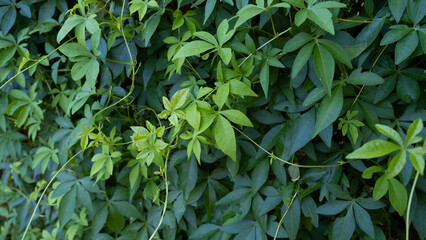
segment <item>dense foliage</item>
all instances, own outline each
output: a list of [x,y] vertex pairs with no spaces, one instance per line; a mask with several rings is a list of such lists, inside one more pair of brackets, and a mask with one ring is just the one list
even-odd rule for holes
[[426,145],[423,121],[426,117],[425,66],[426,40],[426,0],[400,0],[379,1],[365,0],[337,1],[297,0],[176,0],[86,1],[46,0],[0,0],[0,239],[248,239],[377,239],[426,238],[426,183],[424,175]]

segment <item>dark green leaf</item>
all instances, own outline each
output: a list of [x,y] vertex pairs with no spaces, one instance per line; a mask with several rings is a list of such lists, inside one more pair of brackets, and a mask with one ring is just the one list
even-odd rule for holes
[[326,90],[329,96],[331,96],[331,87],[334,76],[334,71],[335,65],[333,57],[325,48],[320,45],[317,45],[317,46],[314,53],[314,63],[316,72],[322,84]]

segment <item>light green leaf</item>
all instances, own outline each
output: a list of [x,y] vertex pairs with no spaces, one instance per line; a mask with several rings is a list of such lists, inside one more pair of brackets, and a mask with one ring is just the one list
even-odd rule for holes
[[199,38],[216,46],[218,46],[218,43],[215,37],[211,34],[207,32],[203,31],[198,31],[200,32],[195,32],[193,35]]
[[379,140],[373,140],[368,142],[361,147],[357,149],[353,152],[346,156],[347,159],[367,159],[374,158],[386,155],[399,149],[400,149],[400,146],[399,146],[387,141],[378,139]]
[[401,150],[397,155],[393,157],[389,165],[388,170],[389,174],[388,175],[388,179],[392,178],[400,173],[400,172],[403,168],[406,162],[406,155],[407,155],[405,150]]
[[132,169],[129,175],[130,189],[134,189],[133,188],[138,178],[140,170],[139,172],[139,164],[136,164]]
[[76,14],[74,14],[67,18],[63,25],[59,31],[57,35],[57,42],[60,42],[73,28],[79,24],[84,22],[85,20],[86,19]]
[[228,99],[229,91],[229,84],[226,84],[219,86],[215,95],[213,95],[213,100],[220,110],[223,106],[227,100]]
[[366,179],[370,179],[372,178],[372,174],[378,172],[383,172],[384,170],[379,166],[372,166],[364,170],[363,175],[362,173],[362,177]]
[[307,9],[307,17],[322,28],[323,29],[333,35],[335,34],[332,20],[332,16],[331,12],[327,9],[323,8],[310,8],[312,9]]
[[410,159],[415,169],[422,175],[423,175],[425,166],[425,161],[424,157],[423,157],[425,153],[423,148],[421,147],[415,147],[417,148],[409,149],[408,150]]
[[404,216],[403,215],[407,206],[407,193],[406,189],[399,181],[392,177],[389,181],[389,196],[392,207],[398,212],[400,216]]
[[228,81],[229,85],[229,89],[230,93],[235,94],[241,96],[250,96],[257,97],[258,95],[248,86],[244,83],[238,80],[235,79]]
[[373,199],[377,201],[385,195],[389,188],[389,183],[387,179],[386,175],[387,174],[383,175],[379,178],[377,180],[374,187],[373,192]]
[[179,50],[175,55],[173,58],[173,60],[180,58],[186,58],[184,57],[194,56],[214,48],[215,46],[207,42],[199,40],[194,40],[196,41],[192,41],[186,44],[181,48]]
[[308,11],[307,9],[303,9],[303,10],[298,11],[295,16],[294,22],[296,26],[299,26],[306,21],[307,17],[307,13]]
[[194,103],[191,103],[185,110],[185,112],[186,118],[189,124],[196,130],[198,130],[200,126],[201,121],[201,117],[200,113],[197,109],[197,105],[194,101]]
[[316,115],[316,120],[314,132],[313,137],[326,128],[331,124],[339,117],[343,104],[343,93],[341,84],[335,88],[330,96],[326,96],[322,102],[318,111]]
[[190,92],[190,90],[189,88],[185,88],[178,91],[174,94],[171,100],[171,106],[173,110],[175,110],[181,108],[185,103],[188,96]]
[[229,109],[227,110],[223,110],[219,112],[221,114],[228,118],[231,121],[235,123],[240,125],[245,126],[253,127],[252,123],[251,122],[247,116],[245,114],[238,110],[233,109]]
[[407,131],[406,139],[405,144],[407,146],[412,144],[416,142],[416,138],[415,137],[422,131],[423,127],[423,123],[422,119],[418,118],[420,119],[415,120],[409,127]]
[[68,43],[61,46],[59,50],[65,55],[70,58],[81,56],[84,57],[88,57],[92,56],[92,55],[87,48],[77,43]]
[[402,147],[404,146],[404,144],[401,137],[400,136],[395,130],[385,125],[377,124],[375,124],[375,126],[377,130],[391,139],[395,141]]
[[395,49],[395,64],[397,65],[399,64],[411,55],[416,48],[418,44],[418,36],[416,32],[414,31],[409,32],[404,38],[397,43]]
[[214,127],[214,135],[217,147],[221,150],[227,155],[234,161],[236,161],[236,143],[235,134],[233,129],[232,126],[229,121],[224,118],[223,116],[219,115],[217,119],[216,123]]
[[330,52],[328,52],[325,48],[320,45],[317,45],[317,46],[314,53],[314,64],[316,72],[322,84],[326,90],[329,96],[331,95],[331,87],[334,75],[334,70],[335,66],[334,59]]
[[264,11],[264,9],[258,6],[252,5],[253,4],[249,4],[245,6],[237,12],[238,19],[234,27],[234,29],[238,28],[239,26],[248,20],[256,16],[262,12]]

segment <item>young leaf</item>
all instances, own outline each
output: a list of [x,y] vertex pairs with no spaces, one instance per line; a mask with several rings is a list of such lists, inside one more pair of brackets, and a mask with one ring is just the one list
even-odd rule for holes
[[385,195],[388,190],[389,186],[389,182],[386,177],[386,175],[383,175],[379,178],[378,178],[375,184],[373,191],[373,199],[377,201],[378,200]]
[[422,119],[418,118],[420,119],[415,120],[408,128],[406,137],[405,146],[411,145],[412,144],[416,142],[416,136],[422,131],[423,127],[423,123]]
[[175,55],[173,58],[173,60],[180,58],[186,58],[184,57],[194,56],[214,48],[215,46],[207,42],[199,40],[194,40],[196,41],[192,41],[186,44],[181,48],[179,50]]
[[231,121],[237,124],[244,126],[253,127],[253,125],[249,119],[245,114],[238,110],[233,109],[229,109],[227,110],[223,110],[219,112],[221,114],[228,118]]
[[333,56],[323,47],[321,45],[317,45],[317,46],[314,53],[314,64],[316,72],[322,84],[326,90],[329,96],[331,96],[331,87],[334,75],[334,72],[335,64]]
[[223,116],[219,115],[217,119],[216,123],[214,127],[214,135],[217,147],[221,150],[227,155],[234,161],[236,161],[236,143],[235,134],[231,124]]
[[393,157],[389,165],[388,172],[389,172],[388,177],[388,179],[392,178],[399,174],[403,168],[406,162],[406,156],[407,154],[405,150],[401,150],[395,157]]
[[401,137],[400,136],[395,130],[385,125],[377,124],[375,126],[377,130],[391,139],[395,141],[402,147],[404,146],[404,144]]
[[365,170],[364,171],[362,175],[362,177],[366,179],[370,179],[372,178],[372,174],[378,172],[383,172],[384,170],[379,166],[372,166],[370,167]]
[[223,106],[227,100],[228,99],[229,91],[229,84],[226,84],[219,86],[215,95],[213,95],[213,101],[215,102],[219,109],[220,110]]
[[394,209],[398,212],[400,216],[404,216],[403,215],[407,206],[407,193],[406,189],[399,181],[392,177],[389,181],[389,195],[390,201]]
[[347,159],[367,159],[374,158],[386,155],[390,153],[400,149],[400,146],[399,146],[387,141],[378,139],[379,140],[373,140],[368,142],[361,147],[357,149],[353,152],[346,156]]

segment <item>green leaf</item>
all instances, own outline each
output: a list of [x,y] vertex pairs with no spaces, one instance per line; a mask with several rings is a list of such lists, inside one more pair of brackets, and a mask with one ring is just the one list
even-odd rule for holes
[[226,84],[219,86],[215,95],[213,95],[213,100],[220,110],[223,106],[227,100],[228,99],[229,91],[229,84]]
[[141,218],[142,216],[137,208],[129,202],[125,201],[111,201],[111,205],[124,216],[126,217],[133,218]]
[[92,55],[87,48],[77,43],[69,43],[62,45],[59,50],[65,55],[70,58],[79,57],[79,56],[86,57],[91,57]]
[[335,220],[334,223],[332,232],[333,240],[350,240],[355,230],[355,222],[352,205],[350,206],[347,213],[345,217],[340,217]]
[[324,97],[327,93],[323,87],[318,87],[314,89],[308,94],[308,95],[303,102],[303,106],[309,106],[316,102]]
[[197,109],[197,105],[194,101],[194,103],[191,103],[185,110],[185,112],[186,118],[189,124],[196,130],[198,130],[200,126],[201,120],[201,115],[199,111]]
[[398,23],[400,20],[405,9],[407,5],[407,0],[389,0],[389,7],[393,16],[394,16],[396,22]]
[[346,52],[338,43],[329,40],[323,39],[318,40],[318,42],[324,47],[333,55],[335,59],[352,69],[352,65],[350,60],[349,57]]
[[359,69],[353,70],[351,74],[345,81],[351,84],[364,85],[369,86],[373,86],[384,83],[384,79],[377,75],[377,74],[370,72],[362,72],[361,74],[361,68],[357,68]]
[[249,4],[245,6],[237,12],[238,19],[236,23],[235,24],[234,29],[238,28],[239,26],[248,20],[256,16],[262,12],[264,11],[264,9],[260,7],[250,4]]
[[215,37],[211,34],[207,32],[203,31],[198,31],[200,32],[195,32],[193,35],[199,38],[216,46],[218,46],[219,45]]
[[358,226],[373,239],[375,238],[374,226],[371,220],[369,213],[356,203],[354,203],[353,206],[354,208],[355,218]]
[[240,188],[232,191],[219,200],[219,201],[215,204],[219,206],[220,205],[232,204],[236,203],[242,199],[243,199],[250,195],[251,191],[251,189],[249,188]]
[[408,150],[410,159],[415,169],[422,175],[423,175],[424,170],[425,166],[424,151],[422,147],[415,147],[417,148],[409,149]]
[[252,194],[256,193],[263,185],[266,181],[268,176],[269,170],[269,163],[267,159],[264,159],[258,163],[252,172],[251,176],[252,186]]
[[400,136],[395,130],[385,125],[377,124],[375,124],[375,126],[377,130],[391,139],[395,141],[402,147],[404,146],[404,144],[401,137]]
[[293,63],[291,74],[291,78],[293,78],[294,79],[299,73],[302,68],[306,63],[311,55],[313,48],[315,44],[313,41],[312,43],[310,43],[301,48],[301,49],[298,53]]
[[299,11],[298,11],[295,16],[294,22],[296,26],[299,26],[306,21],[307,17],[307,15],[308,9],[303,9]]
[[284,0],[284,2],[287,2],[296,7],[301,8],[305,8],[304,1],[302,0]]
[[181,108],[185,103],[188,96],[190,92],[190,90],[189,88],[185,88],[178,91],[174,94],[171,100],[171,106],[173,110],[175,110]]
[[406,156],[407,154],[405,150],[401,150],[395,157],[393,157],[389,165],[388,172],[389,172],[388,177],[388,179],[392,178],[400,173],[404,166],[406,162]]
[[249,119],[245,114],[238,110],[233,109],[229,109],[227,110],[223,110],[219,112],[221,114],[228,118],[231,121],[237,124],[244,126],[253,127],[253,125]]
[[76,195],[77,191],[75,185],[72,189],[63,196],[59,204],[58,215],[59,221],[62,227],[70,220],[73,213],[76,205]]
[[235,94],[241,96],[250,96],[257,97],[258,95],[248,86],[244,83],[238,80],[233,79],[228,82],[229,84],[229,89],[230,93]]
[[259,77],[260,79],[261,86],[264,92],[265,96],[265,99],[268,95],[269,83],[269,65],[265,63],[262,67],[260,73]]
[[301,32],[297,34],[294,37],[287,41],[283,48],[283,52],[290,52],[294,51],[298,49],[307,43],[313,40],[314,39],[312,36],[305,32]]
[[214,48],[215,46],[207,42],[199,40],[194,40],[196,41],[192,41],[186,44],[181,48],[180,48],[178,52],[174,55],[173,60],[180,58],[186,58],[184,57],[194,56]]
[[131,171],[129,175],[130,189],[134,189],[133,188],[139,176],[140,171],[139,170],[140,166],[138,164],[134,166]]
[[210,16],[216,4],[216,0],[207,0],[205,7],[204,21],[203,23],[204,25]]
[[334,75],[334,73],[335,63],[332,55],[325,48],[320,45],[317,45],[317,46],[314,53],[314,64],[316,72],[322,84],[326,90],[329,96],[331,96],[331,87]]
[[348,207],[351,202],[349,201],[336,200],[332,200],[318,207],[316,213],[330,216],[338,214]]
[[364,170],[363,175],[362,173],[362,177],[366,179],[370,179],[372,178],[372,174],[378,172],[383,172],[384,170],[379,166],[372,166]]
[[342,86],[338,85],[332,92],[331,96],[326,96],[322,102],[318,111],[316,115],[316,120],[314,132],[313,137],[326,128],[331,124],[339,117],[343,104],[343,95]]
[[145,22],[143,32],[144,37],[145,41],[145,46],[147,46],[150,40],[158,26],[160,22],[161,18],[161,14],[158,12],[149,17],[149,19]]
[[121,215],[119,211],[112,207],[109,208],[109,213],[107,219],[107,224],[108,228],[109,228],[117,234],[119,233],[124,226],[125,224],[125,220],[123,216]]
[[295,240],[297,236],[298,230],[299,232],[300,218],[300,203],[298,198],[296,197],[293,202],[293,203],[289,208],[287,214],[284,219],[283,222],[284,227],[288,235],[291,240]]
[[92,234],[97,234],[102,229],[106,222],[108,214],[108,208],[105,203],[105,205],[103,207],[99,208],[99,209],[95,214],[92,224]]
[[67,18],[63,25],[59,31],[57,35],[57,39],[56,39],[58,43],[63,39],[64,39],[67,34],[76,26],[79,24],[84,22],[85,20],[84,18],[76,14],[74,14]]
[[236,161],[236,143],[235,134],[233,129],[232,126],[229,121],[224,118],[223,116],[219,115],[217,119],[216,123],[214,127],[214,135],[217,147],[221,150],[227,155],[234,161]]
[[420,90],[419,83],[415,80],[411,78],[407,77],[403,75],[400,75],[396,86],[397,94],[402,100],[408,103],[410,103],[416,100],[420,95]]
[[191,234],[189,239],[194,240],[201,240],[208,239],[214,234],[219,231],[220,228],[221,227],[210,223],[206,223],[208,224],[204,224],[195,229],[195,231]]
[[368,142],[361,147],[357,149],[353,152],[346,156],[347,159],[367,159],[379,157],[383,156],[400,149],[400,146],[399,146],[387,141],[378,139],[379,140],[373,140]]
[[412,31],[412,29],[405,25],[393,25],[390,30],[385,34],[380,43],[381,46],[387,45],[395,42],[398,41],[410,32]]
[[377,201],[378,200],[384,196],[388,190],[389,186],[389,183],[387,179],[386,175],[387,174],[383,175],[379,178],[377,180],[374,187],[373,192],[373,199]]
[[418,44],[418,36],[416,32],[414,31],[409,32],[404,38],[397,43],[395,49],[395,64],[397,65],[399,64],[411,55],[416,48]]
[[399,181],[394,178],[392,178],[388,181],[390,182],[389,187],[389,196],[392,207],[398,212],[400,216],[404,216],[403,215],[407,206],[407,193],[406,189]]
[[317,212],[316,214],[317,207],[315,202],[312,197],[308,195],[307,197],[303,198],[303,199],[301,203],[301,209],[304,215],[305,216],[310,218],[310,222],[311,222],[313,226],[318,227],[319,222],[319,218]]
[[307,17],[312,21],[318,25],[323,29],[333,35],[335,34],[332,20],[332,16],[331,12],[327,9],[323,8],[310,8],[312,9],[307,9]]
[[423,127],[423,123],[422,119],[418,118],[420,119],[415,120],[408,128],[406,137],[405,146],[411,145],[412,144],[416,142],[416,136],[422,131]]

